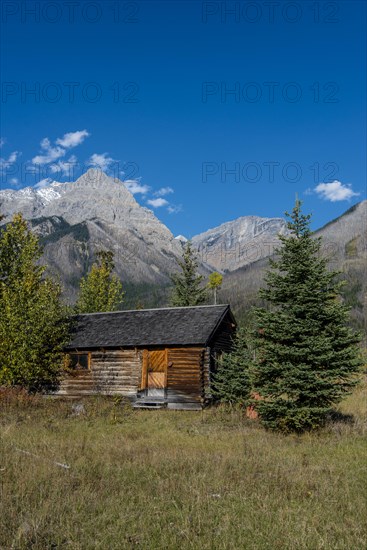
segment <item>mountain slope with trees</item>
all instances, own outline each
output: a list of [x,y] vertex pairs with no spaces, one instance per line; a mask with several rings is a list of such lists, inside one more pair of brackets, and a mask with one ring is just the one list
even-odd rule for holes
[[75,301],[79,279],[86,275],[96,258],[96,250],[111,250],[114,254],[116,272],[121,280],[139,285],[146,284],[152,286],[168,284],[182,250],[181,244],[164,224],[159,221],[152,211],[139,205],[122,181],[111,177],[96,169],[90,169],[75,182],[59,183],[55,182],[43,189],[27,188],[16,191],[10,190],[0,191],[0,211],[4,216],[2,224],[8,223],[15,212],[20,212],[31,224],[32,228],[39,236],[44,247],[44,261],[49,267],[50,272],[58,276],[70,301]]
[[[342,271],[347,284],[341,291],[347,305],[352,308],[351,322],[357,329],[367,332],[366,314],[367,310],[367,200],[354,206],[337,219],[330,222],[314,233],[314,237],[322,237],[322,245],[321,249],[329,261],[330,268]],[[269,258],[265,258],[230,273],[226,273],[224,279],[220,297],[222,301],[231,303],[233,309],[238,318],[243,321],[247,320],[249,308],[253,305],[261,303],[257,297],[258,290],[264,283],[264,275],[268,266]]]

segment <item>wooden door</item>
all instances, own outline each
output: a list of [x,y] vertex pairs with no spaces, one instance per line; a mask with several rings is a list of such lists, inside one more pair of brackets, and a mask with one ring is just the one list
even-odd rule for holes
[[163,396],[167,383],[167,366],[168,350],[164,349],[158,350],[144,351],[143,363],[142,380],[141,388],[147,390],[148,395]]

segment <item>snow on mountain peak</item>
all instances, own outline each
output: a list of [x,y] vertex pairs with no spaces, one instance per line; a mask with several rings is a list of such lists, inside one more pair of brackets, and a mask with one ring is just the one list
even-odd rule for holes
[[189,240],[186,237],[180,234],[181,235],[176,236],[175,239],[180,241],[182,242],[186,242]]
[[36,193],[40,198],[47,202],[51,202],[51,201],[61,197],[61,194],[57,191],[55,189],[53,185],[49,185],[51,186],[43,188],[37,190]]

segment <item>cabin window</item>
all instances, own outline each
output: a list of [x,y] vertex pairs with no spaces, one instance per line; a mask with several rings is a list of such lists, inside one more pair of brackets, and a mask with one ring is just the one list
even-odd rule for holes
[[86,370],[90,368],[90,353],[71,353],[69,354],[70,360],[70,365],[69,365],[71,369],[80,370]]

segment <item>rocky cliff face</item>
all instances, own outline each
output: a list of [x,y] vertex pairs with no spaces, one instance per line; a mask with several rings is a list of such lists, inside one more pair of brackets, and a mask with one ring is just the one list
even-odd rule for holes
[[367,257],[367,199],[355,205],[338,218],[331,221],[317,231],[314,235],[322,237],[324,242],[325,250],[331,261],[335,258],[341,260],[345,259],[350,260],[354,258],[363,258]]
[[[14,213],[21,212],[39,236],[44,247],[44,260],[51,272],[59,278],[71,300],[75,298],[80,278],[88,271],[97,250],[102,249],[113,250],[115,257],[116,272],[125,283],[156,285],[167,285],[170,281],[169,275],[177,269],[176,259],[181,256],[182,246],[186,239],[180,236],[175,239],[167,227],[156,218],[152,211],[139,205],[132,195],[120,180],[109,177],[99,170],[91,169],[76,181],[64,183],[54,182],[44,188],[27,188],[17,191],[8,190],[0,191],[0,211],[5,217],[2,223],[10,221]],[[214,269],[221,271],[232,271],[271,254],[277,242],[277,234],[286,232],[285,221],[277,218],[271,219],[249,216],[225,224],[194,237],[193,244],[198,249],[200,264],[199,268],[202,273],[207,273]]]
[[108,249],[114,251],[115,257],[116,271],[123,281],[138,283],[163,284],[169,282],[169,274],[177,268],[176,258],[180,256],[182,248],[180,242],[175,239],[167,227],[156,218],[152,211],[139,205],[121,181],[107,176],[98,170],[91,169],[75,182],[61,183],[55,182],[43,189],[28,188],[17,191],[6,190],[0,192],[0,211],[6,217],[1,223],[7,223],[15,212],[21,212],[40,236],[44,247],[45,260],[52,272],[60,277],[69,295],[73,298],[80,277],[88,270],[95,253],[99,249]]
[[281,218],[263,218],[255,216],[246,216],[223,224],[196,236],[192,240],[193,244],[198,250],[200,259],[204,262],[223,272],[235,270],[272,254],[275,248],[279,244],[278,235],[287,233],[286,222]]

